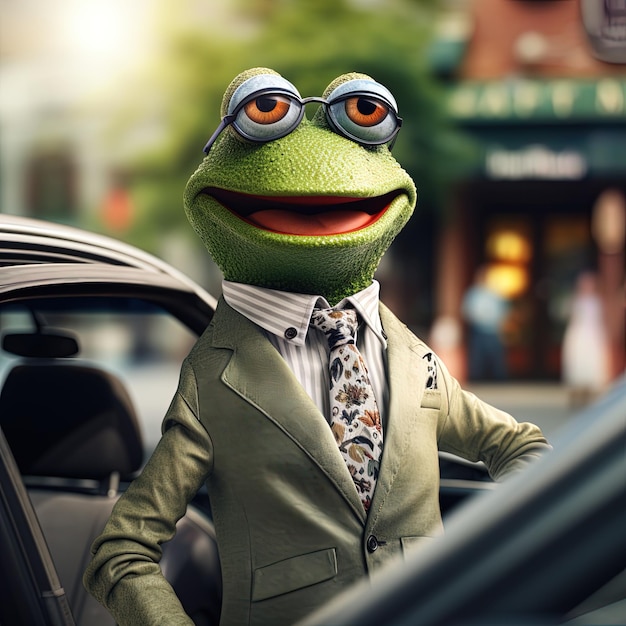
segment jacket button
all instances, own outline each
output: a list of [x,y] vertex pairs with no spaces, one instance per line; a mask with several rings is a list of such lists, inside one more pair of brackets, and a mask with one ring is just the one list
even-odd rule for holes
[[366,544],[368,552],[372,553],[376,551],[379,545],[379,543],[376,537],[372,535],[370,535],[367,539]]
[[285,338],[289,340],[293,339],[297,336],[298,332],[296,328],[294,327],[290,327],[285,330],[284,334]]

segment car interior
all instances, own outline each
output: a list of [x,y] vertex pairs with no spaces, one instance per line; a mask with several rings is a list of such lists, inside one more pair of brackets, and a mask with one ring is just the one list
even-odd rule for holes
[[[38,329],[36,333],[14,333],[3,336],[3,349],[23,358],[7,372],[0,396],[0,424],[23,477],[77,624],[96,626],[115,623],[111,615],[85,591],[82,584],[82,574],[90,558],[90,545],[104,525],[120,493],[120,484],[132,479],[142,466],[143,446],[139,424],[132,400],[120,379],[111,373],[69,358],[79,350],[76,340],[67,334]],[[191,505],[187,515],[179,521],[176,537],[164,545],[161,566],[165,576],[173,586],[187,612],[198,625],[218,624],[221,595],[221,578],[215,534],[210,519]],[[71,519],[72,533],[66,532]]]

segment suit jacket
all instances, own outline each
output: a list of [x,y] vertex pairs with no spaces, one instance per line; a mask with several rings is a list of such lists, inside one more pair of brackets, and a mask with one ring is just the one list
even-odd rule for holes
[[162,542],[169,539],[188,502],[205,481],[210,494],[221,559],[223,579],[222,624],[291,624],[388,560],[440,534],[438,449],[451,452],[473,461],[483,460],[496,479],[518,468],[549,447],[537,426],[522,424],[463,390],[438,361],[438,390],[425,390],[427,367],[423,356],[430,350],[381,304],[381,320],[388,339],[388,370],[390,402],[384,433],[385,446],[370,512],[366,516],[355,487],[325,419],[260,329],[221,300],[213,320],[182,366],[179,388],[163,422],[163,436],[145,469],[119,501],[105,529],[93,546],[94,557],[85,575],[85,586],[111,611],[120,624],[191,624],[158,567]]

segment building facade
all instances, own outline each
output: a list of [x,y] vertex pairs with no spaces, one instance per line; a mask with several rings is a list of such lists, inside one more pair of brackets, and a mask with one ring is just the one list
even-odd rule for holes
[[[626,189],[626,64],[601,61],[584,26],[590,13],[583,0],[476,0],[453,3],[446,17],[454,25],[439,42],[436,69],[448,88],[450,113],[464,132],[474,140],[477,155],[473,169],[459,185],[449,212],[452,216],[441,228],[437,264],[435,329],[446,327],[449,335],[433,333],[458,376],[465,378],[466,348],[465,336],[467,328],[461,315],[462,297],[479,265],[486,267],[490,283],[510,301],[510,312],[502,331],[510,379],[559,379],[562,373],[561,348],[577,277],[588,270],[597,274],[610,361],[610,377],[616,376],[624,368],[624,220]],[[613,34],[626,30],[626,3],[614,2]],[[600,12],[604,3],[594,2]]]

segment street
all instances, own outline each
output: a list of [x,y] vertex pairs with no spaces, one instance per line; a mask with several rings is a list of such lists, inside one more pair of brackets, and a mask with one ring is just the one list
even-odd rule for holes
[[519,421],[527,421],[537,424],[548,438],[557,433],[561,426],[565,425],[578,411],[569,407],[567,389],[558,383],[528,382],[512,382],[510,383],[467,383],[464,387],[486,402],[513,415]]

